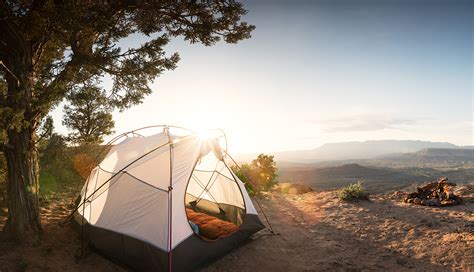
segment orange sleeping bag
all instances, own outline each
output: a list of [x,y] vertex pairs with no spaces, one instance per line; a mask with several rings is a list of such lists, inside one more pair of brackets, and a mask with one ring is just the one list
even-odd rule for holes
[[191,209],[186,208],[186,211],[188,219],[199,227],[199,233],[201,237],[206,238],[210,240],[214,240],[226,237],[232,234],[238,230],[238,226],[230,222],[219,219],[213,216],[208,215],[204,213],[196,212]]

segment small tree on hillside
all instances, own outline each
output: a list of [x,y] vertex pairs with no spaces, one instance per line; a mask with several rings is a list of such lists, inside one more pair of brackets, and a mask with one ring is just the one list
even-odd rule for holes
[[270,155],[260,154],[257,158],[253,160],[251,164],[243,164],[239,167],[233,167],[233,170],[240,179],[244,182],[248,192],[252,195],[257,194],[263,191],[267,190],[277,183],[277,169],[276,164],[274,160],[274,156]]
[[42,164],[49,165],[54,165],[56,166],[61,164],[70,159],[66,157],[66,150],[67,146],[66,142],[65,137],[60,135],[56,133],[52,133],[52,135],[46,140],[45,140],[41,149],[40,158]]
[[105,135],[109,135],[113,133],[114,123],[111,112],[112,112],[112,108],[107,102],[106,92],[88,82],[83,85],[75,88],[67,97],[70,104],[64,107],[64,114],[63,125],[74,131],[67,136],[71,142],[79,144],[98,144],[102,142]]
[[267,190],[277,183],[276,180],[277,176],[277,169],[276,164],[274,160],[274,156],[270,155],[260,154],[256,159],[252,161],[252,166],[257,169],[258,174],[260,182],[265,190]]

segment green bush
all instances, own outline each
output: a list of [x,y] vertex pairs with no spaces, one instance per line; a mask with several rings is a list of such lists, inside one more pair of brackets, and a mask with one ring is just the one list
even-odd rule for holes
[[362,185],[361,181],[356,182],[358,183],[348,185],[348,186],[343,188],[338,192],[338,196],[340,200],[347,201],[368,200],[369,198],[369,193],[367,193]]
[[277,178],[277,170],[276,164],[274,160],[274,156],[270,155],[260,154],[257,158],[253,160],[251,164],[247,164],[245,163],[240,166],[235,166],[231,167],[233,171],[237,176],[245,185],[246,189],[250,196],[258,195],[261,191],[267,191],[271,188],[278,183]]

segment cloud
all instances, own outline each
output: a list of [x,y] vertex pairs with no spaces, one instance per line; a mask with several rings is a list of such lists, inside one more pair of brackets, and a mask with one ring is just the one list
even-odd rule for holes
[[404,130],[411,126],[415,125],[417,121],[410,119],[399,118],[389,117],[378,115],[353,115],[336,118],[320,120],[314,120],[310,122],[320,125],[323,131],[328,133],[347,132],[359,132],[376,131],[388,129]]

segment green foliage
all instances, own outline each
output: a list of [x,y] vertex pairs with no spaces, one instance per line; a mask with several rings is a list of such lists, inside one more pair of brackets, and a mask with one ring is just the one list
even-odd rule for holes
[[82,183],[82,180],[78,172],[74,167],[73,154],[71,148],[66,145],[66,141],[64,137],[55,133],[53,133],[49,139],[43,141],[40,156],[41,169],[40,170],[40,197],[43,199],[47,198],[57,192],[61,192],[68,189],[72,186],[76,186]]
[[41,165],[40,172],[40,196],[42,200],[47,199],[56,193],[68,191],[72,189],[76,189],[82,185],[90,172],[91,168],[96,165],[96,157],[103,147],[98,145],[86,145],[78,147],[73,147],[67,146],[66,138],[56,133],[52,133],[50,137],[42,140],[40,145],[39,156]]
[[341,189],[338,193],[338,197],[340,200],[347,201],[368,200],[369,198],[369,193],[367,193],[362,185],[361,181],[356,182],[358,183],[348,185],[348,186]]
[[[40,197],[43,198],[47,198],[52,195],[61,187],[57,178],[57,174],[56,173],[52,173],[47,170],[42,169],[41,171],[40,169]],[[54,169],[58,171],[58,168]]]
[[51,116],[47,116],[43,121],[39,129],[39,135],[40,141],[44,139],[46,140],[50,138],[53,133],[54,129],[54,125],[53,120]]
[[42,164],[49,165],[55,165],[60,166],[60,164],[68,160],[66,150],[67,146],[66,143],[66,139],[62,136],[54,132],[48,139],[44,139],[41,143],[40,148],[40,160]]
[[260,154],[257,158],[253,160],[251,164],[242,164],[240,168],[235,166],[231,168],[237,176],[244,182],[246,188],[250,195],[254,195],[267,190],[274,186],[277,182],[277,169],[276,164],[274,161],[274,156],[270,155]]
[[[132,4],[120,1],[107,4],[107,2],[45,1],[40,3],[36,1],[3,1],[0,5],[0,17],[3,21],[0,25],[0,105],[0,129],[29,133],[37,130],[43,118],[56,106],[66,98],[72,98],[80,91],[75,87],[93,79],[100,85],[102,78],[110,78],[114,84],[107,91],[106,100],[102,99],[101,103],[116,107],[121,110],[142,102],[145,96],[151,93],[149,84],[166,70],[173,70],[179,60],[178,53],[166,54],[164,48],[172,38],[180,36],[192,43],[200,43],[210,46],[222,39],[229,43],[235,43],[243,39],[248,39],[254,27],[240,20],[247,12],[240,3],[232,1],[223,2],[219,1],[145,1]],[[139,35],[145,38],[141,43],[122,49],[117,42],[133,35]]]
[[247,191],[250,196],[255,196],[257,193],[250,182],[251,176],[252,171],[249,164],[242,164],[240,167],[236,166],[232,166],[231,168],[232,170],[236,175],[244,184]]
[[[167,55],[164,48],[172,38],[180,36],[191,43],[200,43],[209,46],[221,40],[231,43],[250,38],[250,33],[255,27],[239,20],[247,12],[240,3],[233,1],[140,1],[131,4],[127,1],[104,2],[50,1],[5,1],[0,4],[0,16],[2,20],[0,27],[0,62],[0,128],[21,130],[27,127],[34,127],[52,108],[60,103],[74,86],[91,79],[101,79],[105,77],[112,79],[113,83],[107,94],[108,103],[123,110],[142,101],[145,96],[151,93],[149,83],[165,71],[174,69],[180,57],[177,53]],[[132,35],[140,35],[147,38],[142,43],[126,48],[117,47],[119,41]]]
[[257,171],[259,175],[260,182],[265,190],[267,190],[277,183],[276,179],[278,175],[277,174],[277,169],[276,164],[274,160],[274,156],[270,155],[260,154],[256,159],[252,161],[252,165]]
[[105,92],[91,83],[92,82],[88,82],[83,85],[75,88],[67,97],[70,103],[71,104],[64,107],[64,114],[63,125],[64,125],[73,131],[68,137],[71,142],[79,144],[97,144],[103,142],[103,136],[112,134],[113,132],[114,123],[111,112],[113,108],[107,103],[107,96]]
[[[80,148],[72,147],[68,147],[66,138],[56,133],[51,133],[50,137],[44,137],[40,140],[39,147],[39,157],[41,165],[39,176],[40,176],[40,199],[47,200],[56,193],[60,192],[69,191],[73,188],[78,188],[85,180],[81,177],[79,169],[77,169],[77,156],[86,154],[88,157],[95,158],[102,146],[84,146]],[[6,201],[6,162],[4,156],[0,152],[0,205]],[[2,138],[0,134],[0,139]]]

